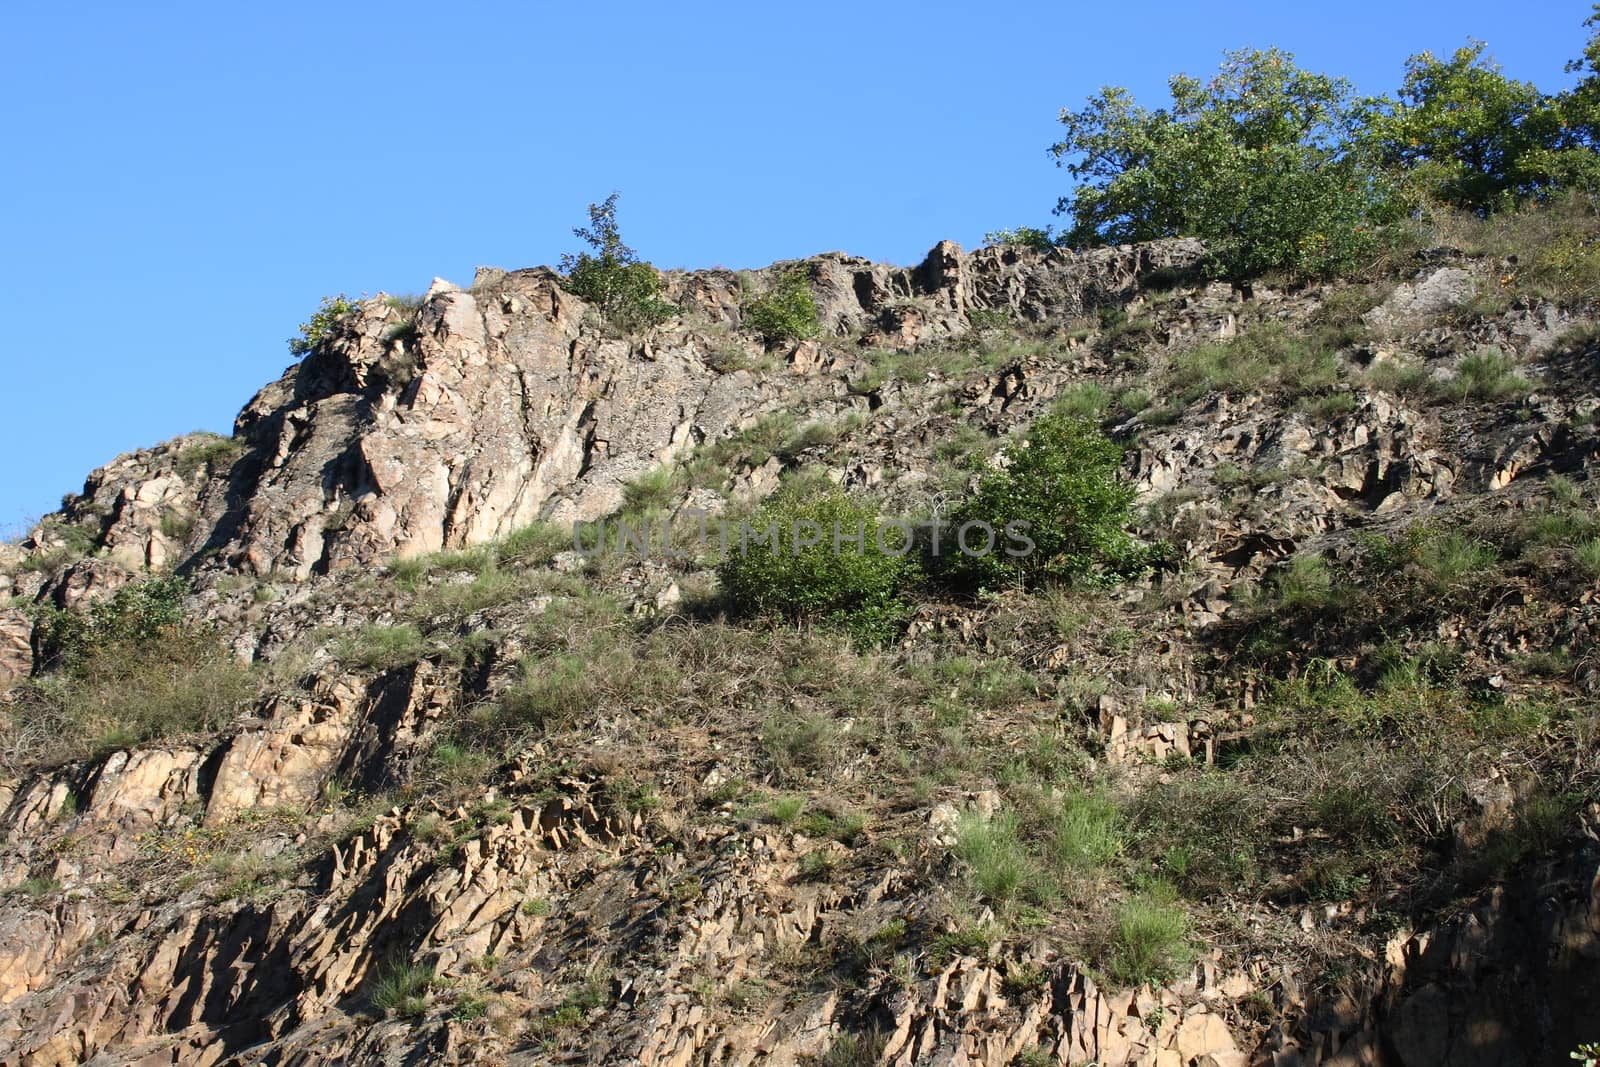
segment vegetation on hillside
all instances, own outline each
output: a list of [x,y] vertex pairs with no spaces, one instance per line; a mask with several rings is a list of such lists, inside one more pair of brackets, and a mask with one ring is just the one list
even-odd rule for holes
[[358,302],[341,293],[336,295],[322,297],[318,308],[305,323],[300,324],[298,335],[287,341],[290,352],[299,358],[311,353],[329,337],[334,326],[341,319],[359,308]]
[[[1425,52],[1410,58],[1398,97],[1359,98],[1347,81],[1297,68],[1293,56],[1275,49],[1231,52],[1210,80],[1178,74],[1169,81],[1171,105],[1150,111],[1123,88],[1105,87],[1080,110],[1061,112],[1064,134],[1050,151],[1079,183],[1055,208],[1073,221],[1057,240],[1074,247],[1192,235],[1207,240],[1211,271],[1239,280],[1276,270],[1302,277],[1331,277],[1369,265],[1409,231],[1405,224],[1433,205],[1486,214],[1568,194],[1594,195],[1600,183],[1600,32],[1568,69],[1584,74],[1576,87],[1553,94],[1505,76],[1476,42],[1443,60]],[[1034,244],[1041,230],[1016,230]]]
[[[1039,945],[1113,988],[1172,981],[1204,958],[1226,974],[1293,957],[1314,994],[1345,996],[1394,931],[1437,921],[1482,889],[1558,856],[1600,796],[1592,641],[1600,532],[1592,458],[1600,230],[1594,162],[1600,35],[1574,89],[1552,95],[1504,78],[1475,45],[1446,60],[1416,56],[1397,101],[1367,100],[1277,51],[1231,53],[1215,80],[1173,79],[1173,108],[1149,113],[1112,88],[1069,116],[1055,154],[1085,181],[1065,202],[1068,247],[1188,233],[1206,238],[1215,275],[1338,279],[1259,299],[1182,274],[1033,323],[1002,301],[912,345],[822,331],[806,270],[777,271],[717,326],[758,378],[760,418],[696,444],[699,422],[619,487],[613,533],[575,549],[571,529],[536,522],[501,539],[296,583],[295,604],[274,603],[278,581],[200,557],[58,610],[69,566],[110,561],[92,501],[42,525],[27,559],[36,666],[0,719],[0,760],[13,774],[220,728],[256,700],[300,687],[303,707],[336,689],[406,722],[363,721],[373,771],[330,769],[317,825],[391,812],[380,852],[443,868],[521,846],[470,847],[497,825],[544,833],[574,780],[592,788],[578,810],[627,870],[644,955],[729,872],[763,871],[794,886],[834,882],[801,944],[749,958],[751,988],[698,988],[710,1025],[756,1000],[911,989],[968,955],[1003,969],[1005,997],[1022,1004],[1046,980]],[[621,330],[672,318],[657,272],[620,241],[613,193],[576,232],[591,250],[564,258],[565,285]],[[372,960],[367,1006],[392,1020],[475,1019],[489,1010],[439,956]],[[1398,335],[1369,314],[1428,257],[1401,254],[1422,228],[1482,285]],[[616,990],[591,974],[571,989],[521,987],[519,1003],[550,1002],[524,1032],[553,1049],[609,1008]],[[518,937],[549,922],[580,835],[515,889]],[[732,520],[721,545],[676,528],[654,554],[631,548],[618,529],[685,519],[693,504]],[[267,857],[217,862],[218,895],[253,906],[281,887]],[[827,352],[823,370],[778,390],[765,346],[809,337]],[[194,482],[229,471],[243,443],[193,439],[171,461]],[[659,334],[696,352],[714,328],[688,314]],[[351,308],[327,302],[299,339],[310,352]],[[1048,227],[990,234],[1009,248],[1060,248]],[[260,637],[264,663],[242,665],[223,641],[231,628]],[[17,890],[31,899],[57,891],[42,864]],[[873,1044],[844,1035],[834,1063]],[[1480,493],[1469,468],[1506,482]],[[259,818],[311,819],[308,806]],[[574,944],[607,936],[568,926]]]
[[818,314],[805,268],[794,268],[781,273],[769,292],[746,303],[743,313],[744,324],[755,332],[768,344],[789,340],[806,340],[819,332]]
[[616,206],[619,194],[613,191],[603,202],[587,207],[591,226],[574,228],[573,233],[589,246],[590,251],[564,254],[560,263],[567,289],[595,306],[607,322],[625,330],[636,330],[662,322],[678,310],[659,296],[661,282],[659,274],[651,264],[638,259],[637,253],[622,240],[616,219]]

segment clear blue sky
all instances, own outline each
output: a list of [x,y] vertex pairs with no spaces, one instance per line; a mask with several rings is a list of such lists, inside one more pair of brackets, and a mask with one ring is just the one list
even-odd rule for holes
[[0,529],[13,534],[118,453],[200,427],[227,432],[238,407],[292,361],[284,343],[324,293],[421,292],[436,274],[465,284],[478,264],[515,268],[553,262],[572,247],[587,204],[618,188],[623,237],[661,267],[747,267],[832,249],[912,264],[939,238],[974,246],[988,229],[1045,221],[1068,181],[1047,156],[1058,114],[1105,84],[1126,85],[1148,104],[1164,103],[1167,75],[1213,71],[1224,48],[1283,46],[1305,66],[1350,77],[1365,92],[1392,91],[1408,54],[1483,38],[1509,73],[1552,89],[1570,82],[1561,66],[1580,53],[1589,1],[1307,4],[820,2],[799,4],[281,3],[100,3],[9,5],[0,89],[7,113],[0,173],[0,274],[10,311],[0,334]]

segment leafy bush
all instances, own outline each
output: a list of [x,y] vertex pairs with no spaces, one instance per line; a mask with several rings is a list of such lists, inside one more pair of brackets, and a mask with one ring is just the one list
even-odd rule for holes
[[85,614],[49,611],[40,620],[42,661],[53,670],[30,685],[0,740],[9,764],[63,760],[178,733],[215,727],[257,693],[251,670],[234,659],[209,627],[189,622],[182,611],[187,584],[178,576],[161,576],[130,584]]
[[566,276],[565,286],[571,292],[596,306],[607,321],[625,330],[641,329],[662,321],[677,313],[677,308],[659,297],[661,279],[653,266],[638,259],[635,251],[621,241],[615,217],[618,193],[613,192],[605,201],[588,207],[591,228],[574,228],[573,233],[588,243],[594,253],[565,254],[559,267]]
[[1029,248],[1042,251],[1054,249],[1056,242],[1051,225],[1043,228],[1025,226],[989,232],[984,235],[984,244],[990,246],[1009,246]]
[[1151,112],[1138,105],[1126,89],[1106,87],[1079,112],[1063,112],[1064,138],[1050,148],[1058,163],[1083,182],[1056,207],[1074,220],[1063,241],[1072,248],[1184,235],[1205,238],[1212,273],[1242,279],[1276,268],[1307,276],[1329,276],[1364,262],[1379,248],[1381,230],[1397,215],[1386,180],[1366,162],[1363,146],[1351,135],[1360,111],[1348,82],[1297,69],[1290,54],[1272,50],[1228,52],[1218,76],[1206,81],[1180,74],[1169,80],[1173,106]]
[[772,344],[787,340],[804,340],[815,336],[819,331],[818,315],[807,272],[804,268],[794,268],[783,273],[768,293],[748,303],[744,309],[743,318],[745,325],[759,334],[765,343]]
[[1121,448],[1100,434],[1088,420],[1064,415],[1049,415],[1034,421],[1022,446],[1012,451],[1007,469],[984,476],[974,493],[954,511],[950,524],[957,530],[970,522],[987,523],[996,532],[1023,523],[1034,548],[999,548],[983,556],[956,553],[945,556],[948,574],[961,585],[990,587],[1014,581],[1033,586],[1048,579],[1107,583],[1149,568],[1156,551],[1138,544],[1123,528],[1130,522],[1134,490],[1119,479]]
[[[98,541],[98,531],[80,522],[70,522],[52,517],[42,520],[35,536],[31,539],[36,548],[24,559],[22,566],[24,570],[49,573],[64,565],[86,557],[95,551]],[[53,547],[45,548],[53,542]]]
[[307,322],[300,324],[300,335],[287,341],[291,353],[298,357],[302,357],[314,351],[329,335],[335,323],[343,317],[358,309],[359,304],[342,293],[335,296],[323,296],[318,309]]
[[774,496],[748,522],[718,569],[723,588],[733,607],[747,614],[782,618],[796,623],[823,622],[839,625],[863,641],[881,640],[893,634],[905,611],[899,592],[916,570],[908,554],[895,552],[907,543],[906,531],[881,524],[876,507],[831,488],[808,495],[803,488],[787,487]]
[[147,642],[183,622],[183,598],[188,590],[186,580],[174,574],[147,579],[122,587],[111,598],[96,605],[86,614],[50,610],[40,619],[45,663],[70,665],[108,645]]

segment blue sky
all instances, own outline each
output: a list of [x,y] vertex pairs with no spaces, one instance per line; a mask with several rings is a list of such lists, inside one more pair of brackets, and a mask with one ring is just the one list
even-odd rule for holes
[[115,455],[198,427],[228,432],[237,409],[292,361],[284,342],[327,292],[421,292],[436,274],[465,284],[478,264],[512,268],[556,262],[591,203],[618,189],[623,237],[660,267],[750,267],[832,249],[910,264],[943,237],[972,247],[992,228],[1045,222],[1068,181],[1047,156],[1058,114],[1105,84],[1126,85],[1151,106],[1164,102],[1168,75],[1213,71],[1224,48],[1281,46],[1305,66],[1350,77],[1363,92],[1392,91],[1408,54],[1484,38],[1507,72],[1551,89],[1570,83],[1561,66],[1580,53],[1589,1],[1310,4],[817,2],[802,4],[204,4],[151,2],[12,5],[0,89],[8,108],[0,189],[0,278],[11,309],[0,335],[0,529],[12,535]]

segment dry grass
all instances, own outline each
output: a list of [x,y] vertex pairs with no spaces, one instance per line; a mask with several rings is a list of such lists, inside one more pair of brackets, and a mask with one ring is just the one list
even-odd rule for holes
[[258,686],[252,670],[233,659],[211,633],[186,627],[169,627],[147,640],[106,642],[87,651],[67,670],[41,677],[24,688],[0,739],[4,764],[13,770],[43,764],[55,764],[155,739],[217,728],[257,696]]

